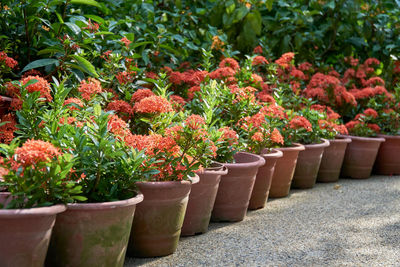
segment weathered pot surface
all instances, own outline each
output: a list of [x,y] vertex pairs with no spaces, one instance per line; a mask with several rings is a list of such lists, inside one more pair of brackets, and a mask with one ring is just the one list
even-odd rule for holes
[[220,185],[218,191],[212,213],[211,220],[219,222],[222,221],[227,221],[234,222],[243,220],[246,214],[258,169],[265,164],[265,160],[261,156],[244,152],[239,152],[234,155],[235,163],[224,163],[228,170],[228,174],[221,177]]
[[386,141],[382,143],[378,151],[378,153],[374,167],[374,172],[378,174],[385,175],[400,175],[400,135],[393,136],[389,135],[378,134],[378,137],[385,138]]
[[282,151],[283,156],[277,160],[275,167],[274,173],[269,194],[269,198],[277,198],[284,197],[288,196],[294,173],[296,165],[299,152],[305,149],[303,145],[299,144],[295,144],[291,147],[286,147],[278,148],[279,151]]
[[268,197],[277,160],[283,156],[283,152],[275,149],[271,151],[264,149],[261,154],[265,161],[266,162],[264,166],[260,167],[258,171],[250,200],[248,209],[251,210],[259,209],[264,207]]
[[349,138],[338,137],[337,139],[329,140],[330,146],[325,148],[322,158],[320,167],[317,178],[317,182],[337,182],[339,179],[340,173],[344,158],[345,153],[347,146],[352,140]]
[[197,173],[200,178],[200,182],[192,185],[191,191],[189,196],[189,200],[183,224],[181,232],[181,236],[188,236],[207,232],[211,216],[212,211],[219,186],[221,176],[228,174],[228,169],[223,165],[219,163],[214,163],[211,167]]
[[359,179],[365,179],[370,177],[373,166],[380,146],[382,142],[386,142],[384,138],[372,137],[373,138],[368,137],[348,136],[353,141],[347,145],[343,164],[341,174],[344,177]]
[[46,261],[46,266],[123,266],[136,205],[143,200],[143,195],[139,193],[136,197],[119,201],[96,203],[75,203],[67,205],[67,211],[57,216],[56,222],[50,244],[48,255]]
[[299,153],[296,166],[295,171],[293,178],[292,187],[300,189],[308,189],[314,187],[317,177],[323,153],[325,148],[329,146],[329,141],[325,139],[322,139],[322,143],[304,145],[305,149]]
[[56,219],[56,215],[66,210],[65,205],[55,205],[55,206],[35,208],[25,209],[0,209],[0,266],[36,267],[42,267],[44,264],[53,227]]
[[128,247],[128,255],[138,257],[150,257],[165,256],[174,253],[177,247],[186,210],[188,199],[192,184],[200,181],[197,175],[192,181],[177,181],[155,182],[138,182],[137,185],[144,196],[144,201],[140,203],[137,207],[132,227],[132,231]]

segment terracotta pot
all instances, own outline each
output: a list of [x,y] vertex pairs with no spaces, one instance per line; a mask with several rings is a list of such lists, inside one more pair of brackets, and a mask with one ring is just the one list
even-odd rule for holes
[[378,133],[378,137],[385,138],[386,142],[382,143],[378,151],[378,152],[374,168],[374,172],[378,174],[387,175],[400,175],[400,135],[394,136],[379,134]]
[[291,147],[278,148],[277,150],[282,151],[283,156],[277,160],[272,181],[270,190],[269,195],[270,198],[275,198],[284,197],[288,196],[298,157],[299,152],[305,149],[303,145],[299,144],[295,144]]
[[[165,256],[174,253],[177,247],[185,214],[192,183],[191,181],[166,181],[164,182],[138,182],[137,185],[144,196],[144,201],[138,205],[133,222],[132,231],[128,247],[128,256],[149,257]],[[198,176],[192,182],[197,183],[199,179]]]
[[56,215],[66,210],[65,205],[55,205],[55,206],[35,208],[25,209],[0,209],[0,266],[37,267],[42,267],[44,264],[53,227],[56,219]]
[[277,160],[283,156],[282,152],[278,150],[272,150],[272,152],[268,153],[269,152],[266,148],[261,154],[265,161],[266,162],[264,166],[260,167],[258,171],[250,200],[248,209],[251,210],[259,209],[264,207],[268,197],[274,171]]
[[292,188],[304,189],[308,189],[314,187],[317,177],[323,153],[325,148],[329,146],[329,141],[325,139],[322,139],[322,143],[304,145],[305,149],[299,153],[295,170],[292,183]]
[[4,208],[10,203],[11,199],[10,196],[12,195],[8,192],[0,192],[0,209],[3,208]]
[[188,236],[207,232],[211,216],[219,186],[222,175],[226,175],[228,171],[226,167],[219,163],[214,163],[212,167],[197,173],[200,179],[200,182],[192,185],[186,212],[181,232],[181,236]]
[[346,138],[338,137],[337,139],[329,140],[330,144],[329,147],[326,147],[323,154],[317,178],[317,182],[335,182],[339,180],[340,173],[343,162],[344,157],[347,146],[351,141],[351,138]]
[[4,96],[0,96],[0,117],[8,113],[10,105],[12,101],[12,98]]
[[67,211],[57,216],[56,223],[53,232],[46,261],[46,266],[119,266],[123,266],[136,205],[143,200],[143,195],[139,194],[135,197],[130,199],[118,201],[97,203],[76,203],[67,205]]
[[223,163],[228,169],[228,174],[222,177],[216,198],[211,218],[212,221],[227,221],[234,222],[243,220],[246,214],[258,169],[265,164],[265,160],[260,156],[253,154],[244,152],[240,152],[234,155],[235,163]]
[[365,179],[370,177],[373,166],[381,143],[386,140],[383,138],[374,138],[351,136],[347,136],[352,139],[352,142],[348,144],[345,154],[344,160],[341,172],[342,177],[346,177],[360,179]]

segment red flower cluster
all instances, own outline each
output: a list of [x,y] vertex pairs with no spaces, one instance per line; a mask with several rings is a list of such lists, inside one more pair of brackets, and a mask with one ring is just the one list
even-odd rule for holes
[[279,144],[284,145],[284,139],[280,132],[277,128],[273,128],[275,129],[271,132],[270,138],[272,142]]
[[12,159],[12,165],[15,169],[22,165],[24,167],[35,165],[39,162],[49,162],[55,158],[62,154],[59,149],[50,143],[40,140],[34,140],[32,139],[27,141],[20,147],[15,150],[14,155]]
[[83,99],[88,101],[92,99],[95,95],[100,93],[102,92],[102,88],[100,82],[97,80],[93,78],[89,78],[86,80],[81,81],[79,88],[78,86],[78,91],[80,92]]
[[83,108],[84,104],[83,103],[80,99],[76,98],[69,98],[65,100],[63,105],[66,106],[71,110],[78,110],[80,109],[72,105],[73,104],[74,104],[79,107],[82,108]]
[[301,116],[295,116],[290,122],[290,128],[295,129],[302,129],[302,128],[309,132],[313,131],[312,130],[312,126],[311,124],[305,117]]
[[226,58],[222,60],[219,65],[219,68],[224,68],[228,67],[234,70],[235,72],[239,70],[240,68],[239,64],[235,59],[231,58]]
[[0,126],[0,143],[2,143],[9,144],[14,138],[14,132],[17,130],[16,125],[17,124],[16,121],[15,117],[11,114],[5,114],[7,115],[3,115],[0,120],[0,123],[5,123],[4,125]]
[[123,72],[118,72],[115,77],[117,78],[118,82],[122,85],[129,84],[127,83],[132,83],[134,81],[136,74],[136,72],[130,71],[121,71]]
[[122,119],[127,120],[132,116],[133,116],[134,111],[130,104],[122,100],[114,100],[107,105],[106,110],[108,111],[112,110],[116,112]]
[[222,132],[222,137],[221,135],[220,141],[227,141],[230,145],[234,145],[238,144],[238,140],[239,140],[238,134],[234,130],[229,127],[223,127],[218,130],[220,132]]
[[18,62],[12,58],[7,56],[7,55],[4,51],[0,51],[0,64],[6,64],[4,65],[10,68],[10,69],[14,69],[18,64]]
[[125,44],[126,48],[128,49],[130,45],[132,42],[128,39],[126,37],[122,37],[124,38],[120,39],[121,42]]
[[265,106],[260,109],[260,113],[264,114],[264,115],[269,117],[282,119],[287,118],[287,115],[284,108],[281,106],[274,104],[270,104],[272,105]]
[[28,82],[32,80],[37,80],[34,83],[27,86],[26,89],[29,93],[36,92],[40,92],[40,96],[43,98],[46,98],[47,101],[52,101],[52,97],[50,94],[50,84],[44,79],[38,76],[28,76],[28,77],[21,79],[22,86],[23,85],[24,85],[28,83]]
[[100,26],[99,24],[94,22],[94,24],[91,20],[90,18],[88,21],[88,23],[87,27],[83,27],[82,29],[86,29],[90,31],[92,33],[94,33],[98,31]]
[[155,94],[149,89],[138,89],[133,95],[132,94],[131,103],[138,102],[139,102],[143,99],[151,96],[155,96]]
[[174,109],[177,111],[183,110],[184,105],[185,107],[186,102],[183,98],[177,95],[171,95],[170,98],[171,103]]
[[295,54],[293,52],[289,52],[284,54],[274,62],[284,68],[287,68],[292,65],[292,61],[294,58]]
[[258,46],[254,48],[253,51],[254,54],[262,54],[263,52],[263,48],[260,46]]
[[166,99],[160,96],[151,96],[146,98],[145,98],[140,101],[135,103],[134,108],[135,111],[141,113],[164,113],[173,111],[173,109],[171,103]]

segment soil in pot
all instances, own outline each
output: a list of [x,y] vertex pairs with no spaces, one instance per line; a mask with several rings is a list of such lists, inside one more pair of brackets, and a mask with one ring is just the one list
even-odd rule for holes
[[[128,249],[128,255],[135,257],[153,257],[170,255],[176,251],[183,223],[192,183],[191,181],[167,181],[163,182],[138,182],[137,185],[144,196],[144,201],[137,206],[132,228]],[[197,183],[199,178],[197,176],[192,182]]]
[[304,189],[308,189],[314,187],[317,177],[322,157],[325,148],[329,146],[329,141],[324,139],[323,138],[322,143],[314,144],[304,145],[305,149],[299,153],[295,170],[292,183],[292,188]]
[[382,143],[379,149],[374,168],[374,172],[378,174],[385,175],[400,175],[400,136],[394,136],[377,134],[379,138],[385,138],[386,141]]
[[365,179],[370,177],[373,166],[381,143],[386,140],[383,138],[372,138],[352,136],[348,136],[353,142],[349,143],[346,149],[344,160],[341,172],[342,177],[346,177],[358,179]]
[[299,152],[304,150],[304,146],[300,144],[295,144],[291,147],[285,147],[276,149],[283,153],[283,156],[277,160],[275,167],[274,173],[269,194],[269,198],[277,198],[284,197],[288,196],[290,189],[296,165]]
[[329,140],[330,144],[329,147],[326,147],[323,154],[318,174],[317,178],[317,182],[322,182],[326,183],[331,182],[337,182],[339,179],[340,173],[344,158],[345,153],[347,146],[352,140],[349,138],[342,138],[340,137],[336,139]]
[[222,175],[226,175],[228,171],[226,167],[219,163],[214,163],[211,167],[197,173],[200,179],[199,183],[193,184],[191,190],[184,220],[181,232],[181,236],[190,236],[207,232],[212,210],[213,209],[221,178]]
[[221,222],[225,221],[234,222],[243,220],[246,214],[258,169],[265,164],[265,160],[260,156],[244,152],[240,152],[234,155],[235,163],[227,163],[223,164],[228,168],[228,174],[221,177],[221,180],[211,217],[211,221]]
[[266,162],[264,166],[260,167],[258,171],[250,200],[248,209],[251,210],[259,209],[264,207],[266,202],[268,198],[270,188],[277,160],[283,156],[282,152],[278,150],[273,150],[270,152],[266,149],[264,149],[261,154],[265,161]]
[[36,267],[43,267],[45,260],[53,227],[56,219],[56,215],[66,210],[65,205],[55,205],[55,206],[25,209],[0,209],[0,266]]
[[143,195],[139,194],[135,197],[130,199],[118,201],[97,203],[80,203],[68,204],[67,211],[57,216],[57,218],[52,237],[46,262],[46,266],[107,266],[123,266],[136,205],[143,200]]

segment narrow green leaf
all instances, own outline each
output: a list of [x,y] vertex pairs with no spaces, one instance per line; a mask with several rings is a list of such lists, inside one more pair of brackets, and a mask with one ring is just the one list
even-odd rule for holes
[[53,59],[47,58],[49,59],[42,59],[34,61],[25,66],[22,72],[24,72],[28,70],[37,68],[54,64],[58,64],[59,62],[59,60],[57,59]]
[[73,58],[77,61],[78,65],[80,65],[85,71],[86,72],[90,74],[96,76],[94,77],[98,77],[98,75],[95,69],[95,68],[89,61],[82,57],[78,55],[72,55]]
[[81,4],[95,6],[99,8],[101,7],[99,3],[97,1],[93,0],[71,0],[70,3],[73,4]]

